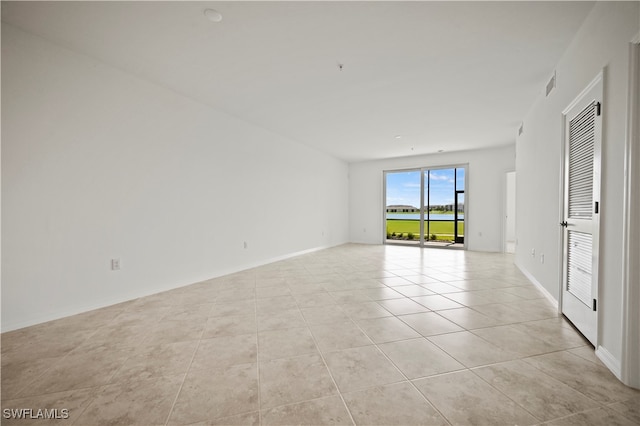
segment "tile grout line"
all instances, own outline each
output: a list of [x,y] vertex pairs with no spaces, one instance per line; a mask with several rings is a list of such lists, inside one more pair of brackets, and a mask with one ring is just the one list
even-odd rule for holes
[[[539,418],[531,412],[526,408],[510,397],[504,392],[494,386],[478,374],[471,368],[467,369],[475,376],[485,383],[500,394],[504,396],[518,407],[522,409],[530,415],[537,420],[541,422],[545,422],[545,420]],[[490,365],[485,365],[483,366],[479,366],[474,369],[476,369],[484,367],[488,367]],[[512,362],[510,361],[505,361],[501,363]],[[502,364],[500,363],[492,364],[493,365]],[[546,421],[551,421],[550,419]],[[551,419],[554,420],[556,419]]]
[[309,331],[317,350],[320,357],[324,365],[341,400],[353,425],[357,425],[350,410],[334,377],[319,346],[311,328],[311,326],[302,312],[297,301],[294,296],[293,300],[294,299],[296,306],[301,313],[304,321],[305,321],[306,327]]
[[[378,347],[378,343],[374,341],[368,335],[360,326],[357,322],[353,321],[356,326],[365,335],[373,342],[373,346],[387,359],[402,376],[418,393],[449,425],[453,425],[442,412],[431,402],[401,370],[387,355],[385,352]],[[404,324],[406,324],[394,315],[392,316],[399,320]],[[390,385],[389,383],[384,385],[379,385],[374,387]],[[423,338],[425,337],[418,333],[418,334]]]
[[[53,370],[56,365],[62,362],[67,358],[79,347],[86,342],[92,337],[97,334],[100,329],[106,326],[106,324],[99,327],[92,333],[82,340],[80,343],[60,357],[53,357],[55,358],[59,358],[41,373],[18,389],[14,399],[44,395],[56,392],[46,392],[42,394],[21,396],[19,395],[30,385],[34,383],[42,377],[49,372]],[[109,322],[116,320],[113,317]],[[2,401],[8,401],[12,399],[10,399]],[[121,311],[117,314],[120,315]]]
[[[429,339],[418,332],[420,336],[436,346],[445,353],[454,359],[462,364],[465,368],[462,370],[457,370],[456,372],[464,371],[468,371],[470,372],[504,396],[533,417],[538,420],[543,421],[534,415],[525,408],[498,389],[496,388],[485,380],[474,371],[473,371],[472,367],[469,367],[456,358],[434,342]],[[378,349],[396,368],[403,375],[407,381],[409,381],[416,390],[422,395],[424,399],[428,401],[433,407],[445,420],[450,421],[437,409],[434,404],[430,402],[426,396],[421,392],[419,390],[413,382],[413,381],[408,378],[386,354],[385,352],[381,350],[375,342],[373,343]],[[407,324],[398,317],[403,315],[397,315],[393,314],[393,316],[401,321],[412,329],[417,332],[411,325]],[[478,336],[470,330],[464,327],[462,327],[464,331],[466,331],[480,338],[483,338],[480,336]],[[513,361],[514,360],[508,361],[509,360],[496,363],[490,364],[489,365],[493,365],[500,364]],[[488,365],[484,365],[475,367],[475,369],[488,366]],[[487,343],[491,344],[497,348],[502,349],[488,341]],[[447,372],[440,375],[440,376],[452,373],[454,372]],[[525,358],[523,357],[517,359],[519,360]],[[412,299],[411,298],[404,296],[408,299]],[[425,378],[432,377],[434,376],[428,376]],[[432,310],[429,311],[438,313]],[[359,327],[357,323],[355,324]],[[361,329],[361,331],[365,331]]]
[[[398,367],[387,355],[384,351],[381,350],[376,342],[371,339],[371,338],[361,327],[354,319],[350,317],[350,319],[359,330],[372,341],[373,345],[396,369],[403,377],[406,381],[410,383],[412,387],[416,390],[429,405],[450,424],[452,424],[436,406],[430,401],[426,397],[404,373]],[[391,316],[399,320],[413,330],[423,339],[429,340],[424,336],[408,324],[403,321],[396,315],[391,312],[383,306],[378,303],[378,305],[389,312]],[[385,287],[394,290],[394,288],[382,283]],[[442,351],[448,354],[453,359],[457,361],[457,359],[453,357],[444,350]],[[386,386],[384,385],[379,385],[377,386],[373,386],[370,388],[375,388],[381,386]],[[404,299],[410,299],[409,297],[403,295]],[[469,369],[465,365],[461,363],[466,369]],[[430,310],[427,312],[436,312],[434,311]],[[411,339],[402,339],[401,341]],[[400,381],[395,383],[401,383]],[[384,342],[387,343],[392,343],[390,342]],[[444,374],[449,374],[447,373],[441,373]],[[433,342],[430,343],[434,344]]]
[[[533,356],[521,356],[515,359],[511,360],[507,360],[474,367],[469,367],[451,355],[446,350],[436,343],[425,337],[426,339],[453,358],[465,366],[465,370],[470,372],[473,374],[492,388],[501,394],[528,413],[536,419],[540,421],[545,421],[542,419],[540,419],[532,413],[525,407],[520,404],[516,401],[511,398],[506,394],[488,382],[482,377],[474,371],[478,369],[494,365],[498,365],[519,360],[525,361],[523,360]],[[469,329],[461,326],[464,330],[468,332],[490,344],[503,351],[503,349],[483,338],[483,337],[473,333],[473,329]],[[507,325],[497,325],[483,328],[490,328],[504,326],[509,326],[522,323],[530,322],[532,321],[522,321],[522,322],[506,324]],[[533,355],[534,356],[545,355],[543,354],[551,353],[567,351],[567,349],[563,349],[550,352],[546,352],[541,354]],[[601,404],[597,401],[593,401],[599,404]],[[590,399],[592,399],[585,395],[584,396]],[[543,373],[542,370],[537,369]],[[537,320],[531,320],[534,321],[539,321]],[[467,307],[471,309],[471,307]],[[530,365],[532,364],[526,363]]]
[[[546,376],[553,381],[556,381],[580,394],[587,399],[600,406],[592,409],[601,408],[606,406],[604,403],[597,401],[565,383],[539,369],[535,366],[526,362],[526,358],[531,358],[535,356],[541,356],[539,355],[532,356],[529,356],[515,360],[505,361],[469,368],[469,371],[497,391],[502,394],[517,405],[526,411],[536,419],[542,422],[548,422],[562,419],[581,412],[593,410],[591,409],[586,410],[546,420],[539,418],[525,407],[513,399],[507,394],[494,386],[481,376],[474,371],[488,367],[505,364],[516,361],[520,361],[524,362],[531,367],[537,370],[542,374]],[[564,352],[564,350],[560,351],[554,351],[549,353]]]
[[[254,311],[256,335],[256,358],[257,380],[258,390],[257,388],[258,406],[258,424],[262,426],[262,412],[261,389],[262,391],[260,376],[260,357],[259,334],[259,325],[257,304],[257,287],[254,287]],[[258,283],[257,282],[257,278],[254,279],[254,284]]]
[[[198,350],[201,345],[206,327],[205,327],[200,334],[200,337],[196,346],[190,362],[184,375],[181,383],[172,405],[169,411],[167,419],[166,424],[170,421],[171,416],[174,411],[181,392],[183,390],[183,386],[186,381],[186,378],[189,373]],[[318,342],[314,334],[311,330],[311,327],[307,320],[303,314],[303,319],[310,333],[320,357],[323,361],[326,368],[338,392],[338,395],[342,398],[343,404],[346,408],[353,422],[355,422],[348,406],[347,405],[342,393],[337,385],[334,377],[329,368],[323,353],[318,346]],[[507,360],[490,364],[477,366],[478,367],[466,367],[463,363],[464,369],[456,371],[471,371],[474,375],[497,391],[505,396],[510,400],[509,396],[505,393],[496,388],[492,385],[488,381],[484,379],[475,371],[492,365],[497,365],[504,364],[515,360]],[[385,358],[399,371],[401,375],[406,381],[410,382],[413,386],[419,393],[438,413],[442,414],[429,400],[413,383],[398,367],[386,354],[378,345],[376,342],[372,342],[372,345],[375,346],[378,351],[382,353]],[[526,361],[537,356],[541,356],[552,353],[567,352],[576,357],[584,360],[590,363],[594,362],[581,356],[577,354],[569,352],[570,349],[574,349],[585,345],[581,345],[575,347],[555,350],[551,352],[546,352],[529,356],[523,356],[520,354],[523,357],[515,358],[526,362],[529,366],[530,364]],[[254,311],[256,315],[256,350],[258,354],[259,352],[258,330],[257,307],[255,285],[255,277],[254,279]],[[259,416],[259,420],[262,424],[262,417],[260,389],[260,379],[259,375],[260,371],[259,367],[260,363],[257,359],[258,387],[258,394]],[[482,327],[480,329],[484,328],[488,328],[504,326],[510,326],[516,324],[532,322],[539,321],[544,321],[548,318],[538,318],[538,319],[527,321],[522,321],[517,323],[499,324],[494,326]],[[462,327],[462,331],[467,331],[472,334],[488,343],[501,349],[500,347],[492,343],[481,336],[477,334],[473,331],[469,329]],[[426,336],[424,336],[420,333],[418,333],[419,336],[415,339],[421,338],[426,340],[437,347],[445,353],[450,356],[450,354],[433,342]],[[107,383],[108,384],[119,371],[121,371],[124,365],[127,361],[132,355],[130,354],[125,359],[119,369],[117,369],[109,379]],[[366,337],[370,339],[368,336],[354,319],[353,317],[349,315],[349,322],[354,324]],[[94,395],[84,407],[80,414],[80,416],[90,407],[91,407],[95,400],[95,396]],[[391,317],[394,317],[401,320],[403,324],[405,324],[411,329],[416,330],[409,324],[405,323],[402,319],[403,315],[396,315],[389,311]],[[337,258],[328,258],[326,263],[319,262],[323,265],[336,265]],[[67,357],[72,355],[78,352],[74,352],[80,344],[73,349],[62,356],[59,361],[63,360]],[[560,380],[546,373],[539,368],[534,365],[531,366],[534,367],[538,370],[544,374],[549,376],[556,380]],[[100,327],[95,330],[93,334],[85,339],[82,344],[86,341],[90,340],[91,337],[95,335],[101,327]],[[437,375],[427,376],[423,377],[426,378],[450,374],[453,372],[447,372]],[[324,396],[324,397],[315,398],[305,401],[317,400],[334,396],[335,395]],[[610,409],[609,405],[596,401],[600,406],[606,408]],[[529,412],[526,408],[522,406],[515,401],[512,400],[516,405],[522,408],[525,412]],[[292,272],[299,273],[304,272],[302,269],[292,269]],[[511,307],[510,302],[502,302],[501,304],[506,306]],[[464,290],[463,288],[462,292],[482,291],[482,289],[478,290]],[[569,417],[578,413],[574,413],[562,417],[558,417],[558,419]],[[571,388],[579,392],[587,398],[592,399],[575,388]],[[392,287],[382,284],[387,288],[391,290],[395,290],[395,287]],[[299,305],[294,297],[298,311],[301,312]],[[579,413],[593,411],[596,409],[590,409],[579,412]],[[387,310],[384,306],[380,305],[379,301],[373,301],[383,308],[383,309]],[[48,369],[42,373],[38,378],[47,373],[50,370]],[[457,324],[453,321],[449,320],[441,315],[439,316],[455,324]],[[429,312],[434,312],[438,315],[440,311],[429,310]],[[406,296],[402,295],[404,300],[412,298],[407,296]],[[382,346],[388,342],[380,342],[379,346]],[[373,386],[374,387],[391,385],[391,383],[384,385]],[[448,297],[446,295],[438,293],[433,294],[438,294],[444,297]],[[538,300],[536,299],[522,299],[525,301],[534,300]],[[495,274],[500,272],[498,267],[496,269]],[[338,304],[336,300],[336,307],[343,308]],[[402,339],[396,342],[410,340],[408,339]],[[401,259],[396,259],[396,263],[397,262],[401,263]],[[475,311],[473,307],[466,307],[470,309],[470,310]],[[420,377],[412,380],[419,380],[424,378]],[[483,315],[487,316],[488,315],[481,312],[476,311]],[[301,402],[282,405],[293,405]],[[315,275],[307,270],[305,271],[309,273],[313,276]],[[623,413],[618,413],[624,417],[626,417]],[[565,385],[570,387],[572,387],[563,382],[561,382]],[[377,256],[375,261],[380,261]],[[520,287],[522,286],[515,286],[509,288]],[[537,417],[530,413],[534,418],[538,418]],[[95,388],[98,388],[105,385],[101,385]],[[443,417],[447,422],[448,420],[444,416]],[[348,275],[348,271],[343,274]],[[327,324],[336,324],[335,323],[324,323]],[[247,413],[254,412],[253,411],[247,411]],[[323,273],[318,275],[322,277]],[[431,290],[427,287],[423,287],[429,290]],[[443,334],[451,334],[449,333],[440,333]],[[316,273],[320,271],[320,269],[317,270]],[[329,291],[326,292],[331,295]],[[455,356],[451,358],[456,359]],[[393,382],[396,383],[402,383],[400,382]],[[410,269],[409,267],[404,269]],[[121,313],[127,310],[125,309]],[[350,392],[344,393],[349,394]],[[613,401],[616,402],[621,402],[619,401]],[[420,284],[414,283],[416,285]],[[327,354],[331,352],[330,350]],[[86,389],[91,389],[90,387]],[[354,262],[352,259],[352,263]]]
[[167,426],[175,408],[175,406],[182,391],[185,382],[191,368],[196,355],[200,346],[206,327],[206,323],[200,334],[199,339],[188,366],[185,372],[182,380],[179,387],[166,419],[163,425]]
[[[555,377],[547,373],[543,370],[537,366],[526,361],[527,359],[536,357],[541,356],[548,355],[546,354],[539,354],[541,355],[530,356],[522,359],[522,361],[526,363],[537,370],[541,373],[546,375],[562,383],[566,386],[581,394],[583,396],[594,401],[602,407],[606,406],[608,403],[598,401],[587,395],[581,390],[583,389],[578,389],[563,381],[562,381]],[[548,354],[564,352],[573,356],[580,358],[582,358],[577,355],[573,354],[568,350],[560,350],[548,353]],[[620,401],[613,401],[612,403],[622,402]],[[591,361],[585,360],[587,362]]]
[[[37,397],[63,392],[68,392],[78,390],[97,388],[113,384],[111,381],[124,365],[131,356],[127,356],[120,367],[115,370],[104,383],[93,386],[86,386],[68,389],[58,390],[28,395],[19,396],[10,399],[2,400],[2,402],[32,397]],[[28,386],[34,383],[43,376],[52,370],[59,363],[63,361],[68,357],[72,356],[71,353],[75,348],[67,353],[34,379],[28,382],[24,387],[20,388],[20,392],[17,392],[17,396],[23,391],[28,388]],[[127,348],[120,348],[117,350],[123,350]]]
[[[607,407],[603,405],[601,406],[588,409],[573,413],[553,419],[545,421],[545,423],[547,423],[553,421],[565,420],[566,419],[580,414],[584,414],[597,411],[598,410],[606,409]],[[622,416],[626,419],[629,419],[621,413],[618,412],[616,413]]]

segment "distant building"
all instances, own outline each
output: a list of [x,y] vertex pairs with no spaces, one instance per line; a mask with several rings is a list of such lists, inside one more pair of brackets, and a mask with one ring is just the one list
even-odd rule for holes
[[386,207],[387,214],[388,213],[419,213],[419,209],[413,206],[407,205],[390,205]]

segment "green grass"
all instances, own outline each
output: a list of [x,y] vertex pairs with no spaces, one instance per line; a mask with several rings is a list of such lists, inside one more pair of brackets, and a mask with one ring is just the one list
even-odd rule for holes
[[[436,234],[439,240],[446,240],[453,239],[454,231],[454,221],[431,221],[429,225],[429,229],[427,232],[427,224],[425,221],[424,234]],[[419,235],[420,229],[420,222],[416,220],[387,220],[387,233],[408,233],[410,232]],[[458,222],[458,232],[459,236],[464,235],[464,222]]]

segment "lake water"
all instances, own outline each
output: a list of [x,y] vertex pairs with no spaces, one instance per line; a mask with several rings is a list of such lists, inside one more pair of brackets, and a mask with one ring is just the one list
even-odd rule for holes
[[[409,213],[405,214],[391,213],[387,213],[386,218],[389,219],[414,220],[420,220],[420,213]],[[426,213],[425,215],[425,220],[429,219],[433,221],[454,221],[454,214],[430,214],[428,218]],[[458,218],[460,220],[464,220],[464,215],[459,213]]]

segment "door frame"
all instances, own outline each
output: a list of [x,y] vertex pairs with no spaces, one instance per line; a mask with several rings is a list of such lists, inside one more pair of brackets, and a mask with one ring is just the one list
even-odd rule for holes
[[640,232],[640,183],[640,107],[640,33],[629,43],[629,88],[624,166],[623,211],[623,271],[622,336],[621,381],[629,386],[640,388],[640,302],[640,243],[636,237]]
[[[503,198],[502,205],[503,203],[502,228],[502,253],[508,253],[506,249],[507,244],[506,239],[507,235],[507,231],[508,193],[508,176],[510,173],[514,173],[517,180],[517,171],[514,169],[509,169],[504,171],[503,176],[502,188]],[[513,202],[516,203],[517,191],[516,193],[517,185],[514,189],[514,198]],[[517,228],[516,230],[516,247],[517,245]],[[518,218],[514,217],[514,222]],[[517,209],[517,203],[516,205],[516,211]],[[515,253],[515,247],[514,249],[514,255]]]
[[[589,93],[596,85],[600,84],[604,92],[604,68],[596,76],[574,99],[562,112],[562,137],[560,161],[560,184],[559,223],[566,221],[567,185],[565,174],[568,170],[567,143],[567,116],[571,110],[582,102]],[[600,243],[599,239],[600,229],[600,214],[594,214],[592,219],[593,223],[593,247],[592,256],[594,260],[592,266],[592,275],[596,280],[596,288],[592,296],[598,301],[600,300],[599,254]],[[566,263],[566,253],[565,228],[559,227],[559,280],[560,286],[558,294],[558,312],[563,315],[565,276],[567,272]],[[598,161],[597,167],[594,166],[594,201],[600,202],[601,190],[601,171],[602,157],[601,147],[605,136],[601,134],[600,145],[600,150],[594,153],[594,160]],[[600,340],[600,310],[598,307],[595,311],[596,318],[595,325],[595,337],[592,343],[597,350]],[[604,97],[604,93],[599,93],[600,100]]]
[[[448,247],[425,246],[424,211],[423,211],[425,199],[425,181],[424,176],[426,170],[458,169],[462,168],[465,170],[464,183],[464,196],[465,200],[464,209],[464,236],[463,250],[467,250],[468,244],[468,210],[469,206],[467,193],[469,184],[469,163],[458,163],[458,164],[439,166],[407,167],[407,168],[383,170],[382,219],[382,245],[391,245],[426,248],[446,248]],[[421,204],[420,209],[422,219],[420,223],[420,239],[418,244],[398,244],[388,241],[386,237],[386,215],[387,177],[387,173],[408,172],[420,171],[421,192],[420,199]],[[454,202],[456,195],[454,191]],[[454,179],[456,179],[455,172],[454,173]]]
[[[459,195],[462,194],[462,202],[466,205],[465,201],[466,195],[466,188],[462,190],[455,189],[454,196],[454,243],[460,243],[458,235],[458,231],[459,229],[458,225],[459,219],[458,220],[459,212]],[[465,237],[463,232],[462,241],[463,245],[465,241]],[[457,175],[453,178],[457,181]],[[466,168],[465,170],[465,181],[466,179]],[[462,222],[464,223],[465,221],[463,218]]]

